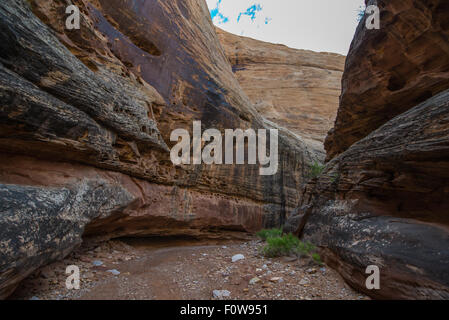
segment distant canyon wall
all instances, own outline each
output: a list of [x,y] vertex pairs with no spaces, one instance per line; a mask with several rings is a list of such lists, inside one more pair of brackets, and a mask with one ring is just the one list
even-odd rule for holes
[[341,81],[345,60],[345,56],[333,53],[317,52],[289,48],[283,45],[273,44],[231,34],[217,28],[217,34],[239,82],[259,113],[270,121],[274,122],[298,135],[317,150],[323,152],[323,142],[329,130],[333,127],[339,103],[339,98],[341,91]]

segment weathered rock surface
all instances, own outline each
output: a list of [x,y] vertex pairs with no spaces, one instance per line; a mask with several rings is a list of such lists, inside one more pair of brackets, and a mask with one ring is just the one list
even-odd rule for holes
[[[363,19],[359,25],[346,62],[340,106],[335,126],[326,141],[328,162],[321,175],[309,183],[303,194],[300,206],[287,221],[292,230],[321,247],[325,261],[339,271],[350,285],[375,298],[406,299],[449,299],[449,91],[448,2],[436,1],[377,1],[381,11],[381,30],[367,30]],[[368,290],[366,286],[366,268],[371,265],[380,267],[380,290]],[[367,1],[368,6],[375,1]]]
[[[278,125],[264,120],[257,112],[241,88],[221,47],[203,0],[173,1],[48,0],[40,1],[11,0],[0,3],[0,149],[2,153],[0,164],[0,225],[1,258],[0,263],[0,298],[8,296],[20,280],[39,267],[64,256],[86,236],[108,238],[124,236],[185,235],[201,237],[231,236],[233,231],[252,231],[281,223],[286,213],[297,205],[301,190],[306,181],[308,164],[321,157],[295,134],[285,129],[280,129],[279,146],[279,170],[275,176],[259,176],[259,165],[193,166],[173,167],[168,153],[170,132],[177,127],[192,130],[192,120],[201,120],[204,128],[230,129],[269,128]],[[65,30],[66,7],[74,2],[81,10],[81,30]]]
[[131,198],[130,193],[116,185],[111,185],[100,180],[84,180],[71,189],[61,188],[50,188],[0,184],[0,210],[1,214],[0,225],[2,232],[0,242],[0,285],[2,296],[6,296],[12,293],[17,283],[31,273],[38,266],[43,265],[52,260],[63,258],[81,243],[81,236],[86,225],[95,218],[122,208],[130,202]]
[[391,119],[444,90],[449,88],[449,3],[445,0],[408,0],[400,1],[368,0],[368,5],[377,3],[380,9],[381,28],[377,30],[369,30],[365,28],[365,21],[360,22],[349,52],[343,77],[341,101],[334,129],[330,132],[325,145],[328,160],[341,153],[354,143],[358,141]]
[[243,89],[248,95],[258,112],[269,120],[279,124],[297,134],[318,150],[323,150],[323,142],[327,133],[333,126],[338,107],[341,90],[341,79],[344,67],[345,57],[334,53],[321,53],[303,50],[292,49],[282,45],[273,44],[231,34],[217,28],[217,33],[236,76]]
[[[312,204],[313,210],[309,216],[303,232],[305,238],[324,248],[324,252],[327,262],[336,267],[350,284],[376,298],[425,299],[449,299],[449,293],[449,186],[449,89],[393,119],[354,145],[328,163],[322,176],[307,188],[303,204]],[[380,268],[381,290],[367,290],[365,283],[366,278],[365,269],[370,265],[376,265]]]

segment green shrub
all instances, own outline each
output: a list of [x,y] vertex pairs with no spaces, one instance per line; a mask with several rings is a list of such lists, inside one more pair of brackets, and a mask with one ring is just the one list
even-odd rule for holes
[[300,241],[297,237],[292,234],[282,234],[282,229],[273,229],[269,230],[263,230],[258,233],[258,236],[265,240],[267,244],[263,247],[262,252],[263,255],[271,258],[276,257],[287,256],[293,254],[309,257],[316,263],[320,265],[322,264],[320,255],[314,251],[317,249],[314,245],[308,242],[304,242]]
[[314,253],[310,255],[312,256],[310,257],[314,260],[313,261],[319,265],[320,265],[324,264],[322,263],[320,255],[318,253]]
[[314,245],[308,242],[304,243],[305,242],[300,242],[298,246],[295,248],[297,254],[307,256],[311,254],[316,248]]
[[268,257],[276,257],[288,255],[294,252],[295,248],[297,248],[300,242],[298,238],[291,234],[286,235],[267,238],[267,245],[263,249],[263,254]]
[[257,235],[259,237],[263,240],[265,241],[269,238],[278,237],[282,236],[282,229],[280,228],[276,229],[276,228],[274,229],[265,229],[258,232]]
[[315,161],[310,167],[310,170],[309,177],[314,178],[315,178],[319,177],[322,173],[324,169],[324,166],[321,164]]

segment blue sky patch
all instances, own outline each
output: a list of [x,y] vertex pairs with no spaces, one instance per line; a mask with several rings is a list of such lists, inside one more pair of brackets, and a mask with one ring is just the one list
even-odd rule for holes
[[[225,24],[232,21],[232,22],[236,21],[238,25],[241,21],[242,16],[247,16],[250,18],[251,22],[255,22],[258,17],[258,13],[263,10],[263,6],[259,3],[254,4],[249,7],[244,11],[238,12],[236,9],[235,15],[237,16],[232,15],[232,17],[225,16],[222,11],[222,7],[224,2],[223,0],[216,0],[214,1],[208,1],[209,4],[211,17],[214,23],[219,25],[221,24]],[[267,17],[262,20],[265,25],[269,24],[271,22],[271,18]],[[228,1],[226,4],[228,5]]]
[[256,13],[262,11],[262,6],[259,4],[255,4],[250,7],[244,12],[239,13],[237,20],[239,22],[242,16],[242,15],[246,15],[250,17],[253,22],[256,18]]
[[212,20],[216,19],[217,17],[216,22],[219,24],[227,23],[229,20],[229,18],[224,16],[220,11],[219,6],[221,4],[222,0],[218,0],[216,4],[216,7],[210,10],[210,12]]

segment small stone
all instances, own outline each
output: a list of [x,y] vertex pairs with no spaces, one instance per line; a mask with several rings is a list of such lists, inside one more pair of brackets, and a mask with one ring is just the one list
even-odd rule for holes
[[270,281],[276,283],[276,282],[281,283],[284,281],[282,277],[274,277],[270,279]]
[[40,300],[37,296],[34,296],[32,297],[28,300],[32,300],[35,301]]
[[261,279],[257,277],[255,277],[253,278],[249,281],[250,286],[251,285],[253,285],[261,281]]
[[229,298],[231,294],[230,291],[226,290],[214,290],[213,293],[213,297],[217,299]]
[[286,262],[293,262],[297,260],[299,258],[296,256],[292,256],[288,257],[285,257],[283,260]]
[[103,264],[103,262],[99,260],[96,260],[91,263],[95,266],[102,266]]
[[310,268],[305,271],[310,274],[314,274],[318,271],[314,268]]
[[301,285],[306,285],[310,282],[308,281],[304,279],[303,279],[298,283]]
[[80,259],[80,261],[88,263],[90,262],[90,259],[87,257],[82,256]]
[[232,261],[233,263],[241,260],[245,259],[244,255],[240,254],[236,254],[238,255],[234,255],[232,258]]
[[107,270],[107,272],[111,273],[116,276],[121,274],[120,273],[118,270],[114,269],[111,269],[113,270]]

